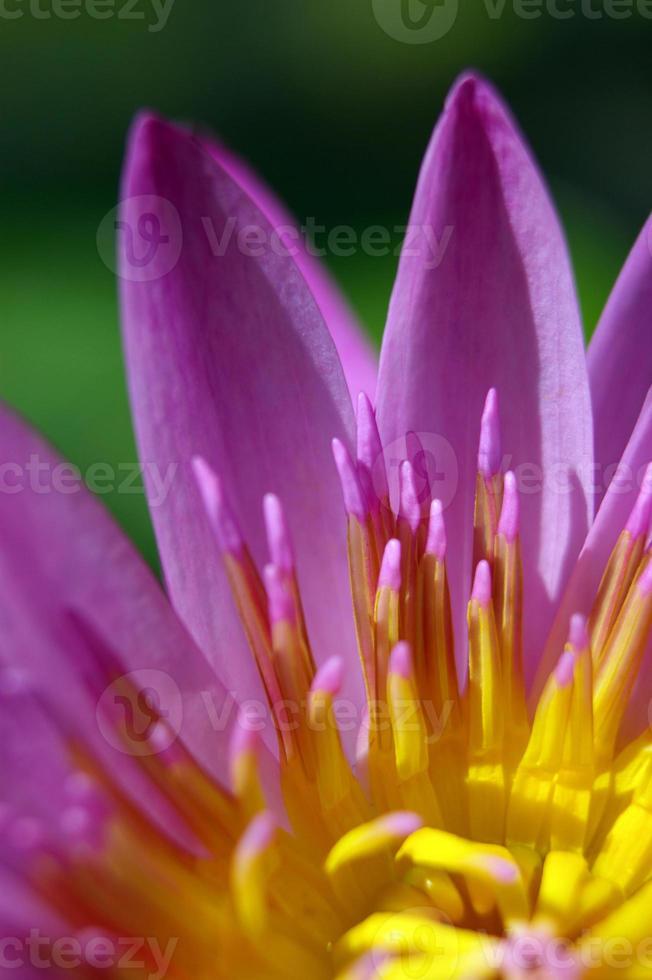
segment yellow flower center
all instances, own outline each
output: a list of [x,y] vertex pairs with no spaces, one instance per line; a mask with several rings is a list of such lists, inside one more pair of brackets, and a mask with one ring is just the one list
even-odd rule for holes
[[[315,670],[280,504],[272,497],[265,502],[273,561],[261,578],[229,515],[214,477],[200,465],[204,492],[221,524],[229,579],[265,688],[277,734],[285,824],[263,790],[268,762],[243,721],[232,748],[231,790],[222,789],[180,743],[137,760],[145,775],[191,832],[198,847],[188,849],[146,818],[91,756],[76,747],[78,762],[114,804],[101,848],[81,848],[68,860],[41,857],[36,874],[37,885],[79,929],[93,927],[115,934],[176,940],[167,975],[182,978],[386,978],[652,976],[652,744],[648,731],[623,749],[617,737],[648,638],[652,619],[652,570],[643,527],[626,526],[610,558],[589,621],[574,617],[566,646],[531,715],[526,706],[521,647],[522,584],[517,491],[512,473],[478,472],[475,514],[475,581],[468,609],[468,677],[462,690],[455,667],[442,507],[418,502],[409,461],[402,469],[402,502],[395,517],[386,498],[367,508],[355,466],[338,445],[336,455],[346,486],[351,586],[368,705],[354,766],[346,756],[338,729],[341,663],[336,659]],[[115,679],[125,698],[137,698],[127,678]],[[161,718],[151,736],[153,744],[166,724]],[[154,975],[153,964],[145,962],[142,975]]]

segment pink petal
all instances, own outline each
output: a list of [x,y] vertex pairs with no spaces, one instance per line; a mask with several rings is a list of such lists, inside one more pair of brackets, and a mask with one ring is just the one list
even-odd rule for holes
[[192,470],[192,458],[201,455],[218,475],[259,567],[268,560],[261,506],[266,492],[278,494],[288,518],[309,629],[319,663],[341,653],[355,669],[347,671],[348,696],[361,697],[347,573],[345,517],[329,444],[333,435],[352,445],[353,417],[350,398],[337,354],[316,303],[293,259],[266,244],[252,249],[240,236],[254,227],[270,242],[272,227],[258,207],[191,134],[148,115],[137,122],[131,136],[123,188],[122,221],[137,229],[143,201],[165,235],[182,235],[173,254],[160,247],[145,278],[123,249],[121,284],[123,320],[131,395],[141,459],[175,475],[169,492],[157,500],[152,480],[146,480],[154,525],[171,599],[194,637],[229,688],[242,697],[262,697],[261,685],[227,585],[222,559],[209,528]]
[[282,204],[247,164],[224,146],[205,139],[205,146],[225,170],[257,205],[284,242],[293,257],[321,311],[340,358],[352,399],[362,390],[371,397],[375,392],[377,373],[377,357],[363,329],[327,269],[306,247],[293,219]]
[[71,760],[62,741],[41,706],[29,691],[12,690],[12,680],[6,669],[0,669],[0,838],[20,865],[20,849],[17,845],[18,830],[13,827],[17,817],[42,822],[46,830],[55,823],[55,817],[63,807],[65,781],[72,771]]
[[642,230],[623,268],[611,294],[588,350],[588,366],[594,415],[596,482],[603,496],[615,466],[621,457],[652,381],[652,216]]
[[[646,468],[652,460],[652,389],[650,389],[612,481],[604,497],[563,596],[540,662],[532,692],[532,699],[537,697],[563,648],[573,614],[589,615],[607,562],[621,532],[627,524],[641,488]],[[648,724],[649,680],[652,663],[648,663],[642,672],[642,683],[634,694],[634,699],[628,710],[625,723],[627,731],[639,730]]]
[[[401,259],[382,351],[378,392],[378,412],[384,444],[400,438],[408,430],[416,431],[431,457],[433,494],[445,504],[459,668],[465,660],[465,606],[471,579],[473,505],[481,414],[488,390],[495,386],[500,400],[506,465],[515,471],[521,492],[523,549],[526,563],[526,650],[532,659],[540,649],[554,608],[591,521],[591,500],[577,469],[592,462],[592,436],[589,393],[579,315],[567,252],[556,215],[539,174],[507,110],[485,81],[466,75],[454,87],[427,153],[420,176],[410,223],[412,230]],[[574,486],[573,492],[560,492],[550,479]]]
[[74,477],[71,470],[39,436],[7,409],[0,406],[0,458],[3,484],[0,496],[0,624],[3,640],[0,649],[0,666],[19,668],[50,702],[76,720],[88,713],[88,730],[97,733],[94,707],[80,678],[80,662],[75,660],[78,638],[71,629],[70,611],[84,617],[128,671],[139,671],[140,683],[152,687],[174,712],[178,732],[219,779],[226,773],[228,730],[235,720],[225,689],[172,610],[154,576],[101,506]]

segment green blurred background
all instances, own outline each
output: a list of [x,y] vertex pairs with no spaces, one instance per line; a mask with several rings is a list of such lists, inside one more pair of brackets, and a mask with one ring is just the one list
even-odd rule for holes
[[[368,0],[175,0],[164,29],[154,32],[151,0],[136,0],[133,11],[146,19],[45,18],[50,0],[5,0],[0,17],[0,56],[4,74],[0,164],[3,174],[1,393],[47,434],[67,457],[84,469],[97,460],[116,466],[135,459],[123,374],[113,277],[96,253],[97,225],[115,203],[125,132],[134,111],[146,104],[167,115],[207,123],[260,170],[301,220],[309,216],[330,228],[343,223],[360,230],[373,223],[392,225],[406,221],[420,158],[451,81],[466,65],[478,67],[502,89],[530,140],[553,189],[569,237],[588,334],[649,208],[652,147],[652,21],[637,14],[618,20],[593,0],[589,18],[573,0],[558,0],[574,17],[522,19],[507,0],[501,17],[490,17],[484,0],[461,0],[457,20],[445,37],[424,45],[401,43],[384,33]],[[380,338],[396,261],[358,254],[331,261],[334,271],[372,336]],[[108,495],[105,501],[150,560],[156,557],[142,493]],[[22,10],[22,16],[7,19],[6,11]]]

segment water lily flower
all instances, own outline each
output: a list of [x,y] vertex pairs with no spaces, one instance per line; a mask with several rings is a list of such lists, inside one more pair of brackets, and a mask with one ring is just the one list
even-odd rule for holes
[[[652,736],[647,715],[650,693],[652,450],[652,223],[642,230],[586,355],[573,280],[562,232],[539,172],[506,108],[487,82],[467,74],[453,88],[424,159],[378,365],[353,316],[272,195],[240,160],[208,137],[143,114],[131,130],[117,225],[124,341],[134,419],[167,594],[96,501],[79,486],[61,485],[62,461],[24,422],[2,409],[0,764],[0,961],[17,976],[32,977],[44,966],[59,974],[192,978],[597,977],[649,975],[652,922]],[[154,468],[174,475],[162,499],[151,479]]]

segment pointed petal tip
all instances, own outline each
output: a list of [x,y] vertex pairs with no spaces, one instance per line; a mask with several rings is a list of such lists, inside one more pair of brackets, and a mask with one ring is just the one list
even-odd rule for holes
[[[381,435],[388,444],[409,429],[443,433],[456,453],[464,488],[476,477],[476,453],[469,446],[470,425],[478,426],[480,405],[458,397],[458,391],[485,391],[495,384],[505,407],[505,437],[509,436],[509,453],[538,463],[551,457],[578,467],[592,456],[591,414],[581,330],[568,255],[557,217],[531,152],[500,95],[475,72],[463,74],[454,85],[422,166],[411,220],[418,225],[454,229],[450,249],[433,277],[422,257],[402,258],[383,341],[378,402]],[[592,506],[587,486],[578,504],[550,490],[522,501],[521,539],[538,543],[534,562],[526,558],[526,608],[526,669],[529,676],[550,625],[555,601],[563,589],[590,522]],[[465,637],[464,614],[468,597],[468,577],[473,546],[469,518],[469,495],[465,491],[448,504],[446,514],[451,547],[448,556],[455,633]],[[475,260],[492,284],[490,289],[461,275],[453,254]],[[497,221],[511,243],[509,256],[493,257],[482,243],[495,234]],[[541,520],[559,522],[565,529],[563,536],[540,536]],[[490,334],[478,323],[477,309],[490,313],[493,328]],[[402,388],[405,365],[422,383]],[[436,332],[411,327],[427,320],[438,323]],[[449,370],[451,350],[459,354],[459,372]],[[517,342],[528,336],[521,353],[517,353]],[[474,350],[471,368],[465,352]],[[506,303],[516,315],[506,318]],[[552,279],[540,270],[554,269]],[[560,433],[559,418],[566,419]]]
[[157,128],[168,125],[162,117],[158,115],[155,111],[147,107],[143,107],[136,112],[132,119],[129,129],[129,133],[130,139],[135,140],[147,139]]
[[501,95],[492,83],[478,71],[471,69],[461,73],[454,82],[450,89],[445,102],[445,114],[450,115],[456,115],[457,119],[477,117],[483,126],[485,121],[483,117],[484,111],[492,106],[499,108],[505,113],[509,112]]
[[154,168],[169,151],[171,146],[182,136],[184,130],[160,116],[150,109],[142,109],[134,116],[129,129],[127,140],[127,151],[123,184],[123,198],[135,194],[155,193]]
[[427,539],[425,551],[428,554],[434,555],[439,561],[443,561],[446,555],[447,545],[447,541],[445,521],[442,502],[436,498],[431,505]]
[[458,104],[466,102],[472,102],[479,87],[483,87],[488,85],[485,79],[474,69],[466,69],[460,73],[454,81],[448,93],[446,100],[446,109],[450,109]]
[[401,542],[397,539],[390,539],[386,544],[382,560],[378,583],[378,588],[388,587],[397,593],[400,589],[401,585]]
[[311,692],[322,692],[334,697],[339,693],[342,687],[344,676],[344,662],[342,658],[338,656],[333,656],[326,661],[318,670],[311,685]]
[[131,121],[128,132],[128,144],[132,149],[137,148],[150,152],[159,151],[167,146],[189,139],[194,139],[199,127],[191,121],[179,122],[167,118],[152,108],[144,107],[136,112]]
[[475,574],[471,598],[485,608],[490,605],[492,597],[492,578],[490,564],[484,559],[478,563]]

